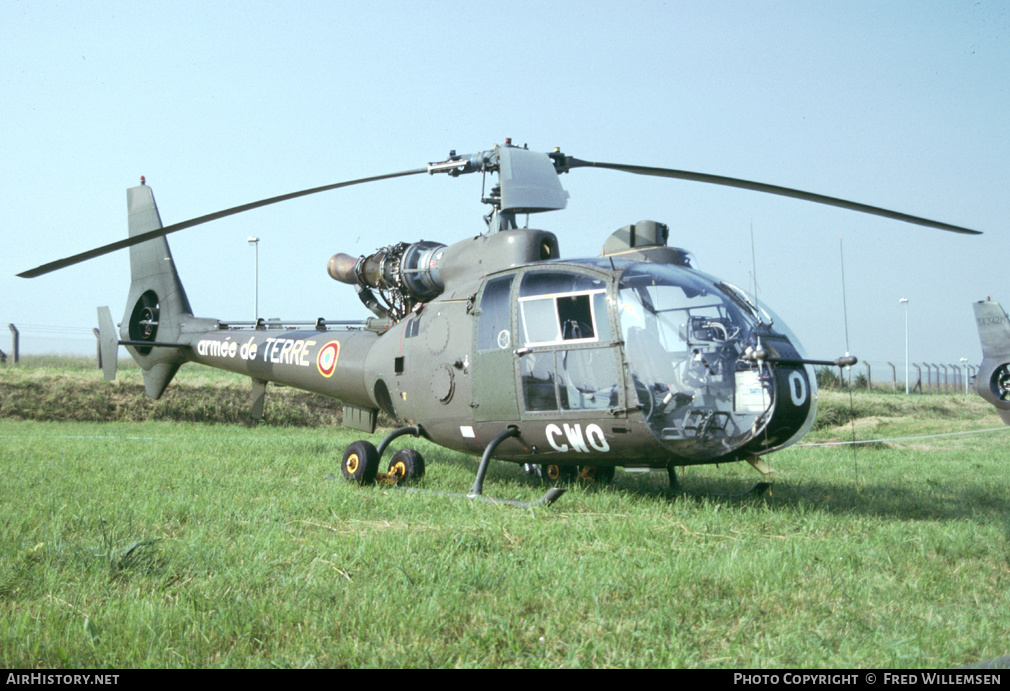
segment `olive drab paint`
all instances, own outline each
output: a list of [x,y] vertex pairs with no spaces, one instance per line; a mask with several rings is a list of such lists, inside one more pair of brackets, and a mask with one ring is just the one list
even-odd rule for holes
[[[345,425],[372,433],[381,410],[396,426],[377,448],[363,439],[349,446],[341,471],[350,479],[375,478],[378,459],[392,439],[408,434],[482,457],[470,496],[478,498],[490,458],[554,467],[662,467],[747,460],[759,468],[759,457],[797,442],[811,427],[817,408],[815,365],[852,365],[856,359],[808,360],[789,330],[740,289],[695,269],[688,251],[668,245],[669,227],[654,221],[640,221],[612,232],[598,257],[562,261],[556,235],[529,226],[530,214],[565,209],[568,197],[559,176],[583,167],[712,184],[786,196],[952,232],[978,234],[975,230],[827,196],[751,181],[666,168],[585,161],[561,153],[531,151],[506,140],[504,145],[402,171],[330,184],[273,197],[164,227],[151,190],[144,181],[127,191],[129,238],[18,274],[30,278],[129,246],[132,282],[117,339],[109,308],[99,308],[100,344],[107,379],[114,375],[115,350],[123,344],[142,369],[147,396],[160,397],[181,365],[191,361],[249,376],[252,410],[261,413],[268,383],[296,387],[343,401]],[[388,245],[367,256],[333,255],[327,271],[336,281],[353,286],[361,302],[374,316],[361,322],[245,323],[195,317],[164,236],[196,225],[290,199],[349,186],[414,175],[443,173],[452,177],[480,172],[499,176],[481,198],[492,207],[485,230],[449,245],[426,240]],[[1005,313],[994,303],[979,303],[976,312],[986,358],[978,386],[1010,423],[1010,340]],[[423,460],[415,452],[398,460],[399,477],[423,472]],[[541,499],[547,504],[561,494],[554,489]]]

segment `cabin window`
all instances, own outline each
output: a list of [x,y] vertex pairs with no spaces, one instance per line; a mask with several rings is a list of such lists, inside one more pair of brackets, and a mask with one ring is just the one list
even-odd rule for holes
[[533,272],[525,276],[520,287],[519,306],[519,322],[522,344],[526,346],[561,344],[587,343],[612,340],[606,308],[606,285],[604,279],[580,274]]
[[532,412],[566,410],[606,409],[618,407],[618,372],[613,347],[581,348],[537,351],[525,354],[521,359],[521,377],[525,410]]
[[477,327],[477,350],[482,352],[506,349],[511,346],[510,310],[509,298],[514,275],[509,275],[491,279],[486,283],[480,304],[480,314]]
[[558,365],[559,395],[561,408],[565,410],[604,409],[616,408],[618,404],[618,375],[613,346],[603,348],[582,348],[556,352],[556,360]]
[[521,376],[525,410],[530,411],[554,411],[558,409],[556,387],[556,370],[553,351],[540,352],[527,354],[521,358]]

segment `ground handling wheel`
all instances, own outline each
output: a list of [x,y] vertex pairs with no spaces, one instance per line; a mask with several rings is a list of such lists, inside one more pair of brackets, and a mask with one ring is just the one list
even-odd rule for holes
[[368,441],[358,440],[348,446],[344,454],[341,466],[341,471],[344,478],[359,484],[371,484],[375,479],[378,472],[379,456],[375,446]]
[[425,471],[425,464],[422,455],[416,450],[409,448],[404,448],[399,450],[392,456],[386,476],[394,482],[404,482],[423,478]]
[[615,476],[616,466],[603,466],[585,465],[580,467],[578,478],[584,480],[598,484],[607,484],[613,481]]
[[578,471],[577,467],[573,466],[552,464],[540,464],[540,475],[543,480],[548,482],[564,484],[573,481],[577,475]]

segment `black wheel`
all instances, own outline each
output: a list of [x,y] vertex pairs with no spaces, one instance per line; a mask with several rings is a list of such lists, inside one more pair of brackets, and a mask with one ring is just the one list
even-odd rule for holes
[[341,467],[343,477],[358,484],[371,484],[375,479],[378,472],[379,458],[376,447],[368,441],[359,440],[350,444],[344,454]]
[[422,455],[416,450],[409,448],[399,449],[392,457],[387,473],[394,478],[398,482],[419,479],[423,477],[425,472],[425,464]]
[[568,483],[575,479],[578,472],[578,468],[574,466],[551,464],[543,464],[540,466],[541,476],[545,481],[556,483]]
[[615,476],[616,466],[599,466],[587,465],[580,467],[580,477],[598,484],[606,484],[612,482]]

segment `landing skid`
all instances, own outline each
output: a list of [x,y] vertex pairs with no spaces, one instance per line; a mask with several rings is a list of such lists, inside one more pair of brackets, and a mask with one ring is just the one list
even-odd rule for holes
[[539,498],[531,501],[523,501],[503,499],[486,496],[482,494],[462,493],[455,493],[437,490],[431,490],[419,488],[405,488],[408,492],[430,493],[442,496],[468,499],[493,504],[500,504],[523,508],[546,506],[553,504],[567,489],[555,487],[549,490]]
[[740,493],[729,493],[697,492],[684,490],[678,480],[676,473],[675,466],[671,463],[667,468],[669,483],[668,493],[672,494],[703,498],[708,497],[738,499],[756,498],[761,496],[771,488],[772,482],[760,482],[755,484],[750,490]]
[[506,439],[521,436],[517,427],[509,427],[493,439],[484,450],[474,483],[469,492],[464,496],[469,499],[483,501],[490,503],[497,503],[521,507],[540,506],[548,506],[558,499],[566,490],[562,488],[555,487],[550,489],[540,498],[531,502],[523,502],[485,497],[482,493],[484,479],[494,450]]

